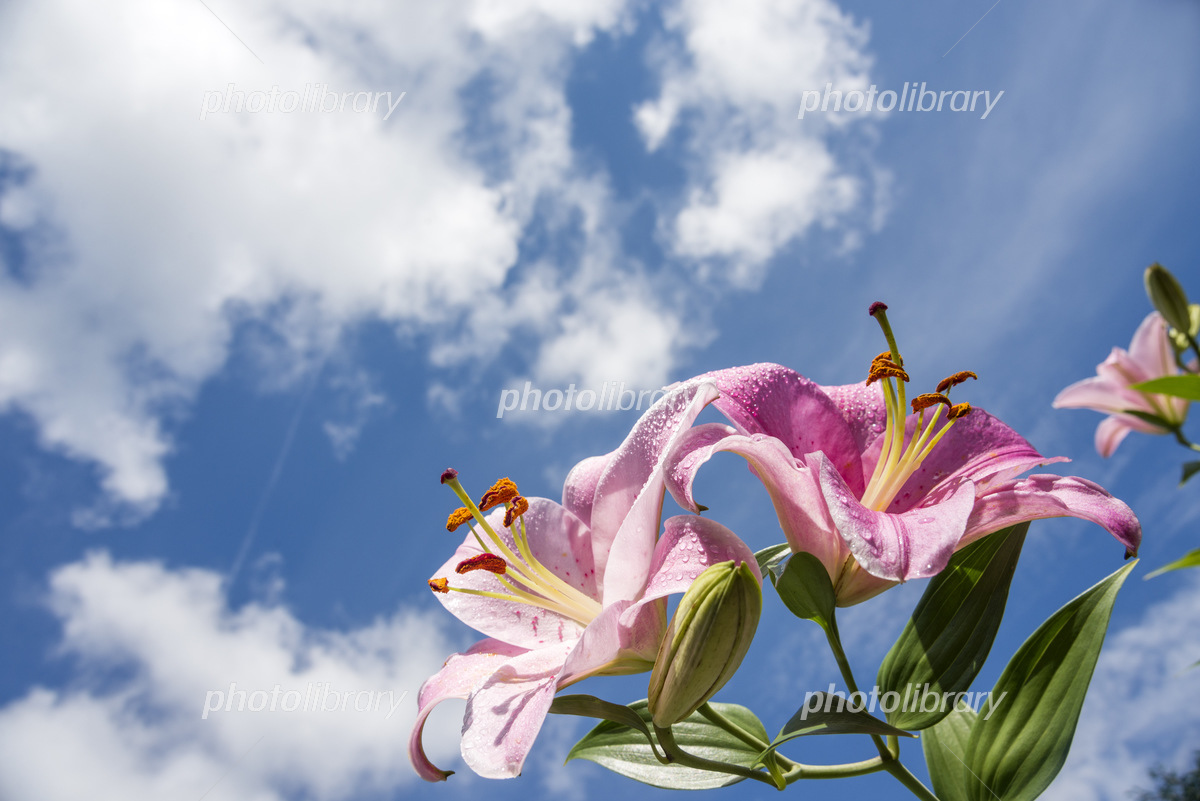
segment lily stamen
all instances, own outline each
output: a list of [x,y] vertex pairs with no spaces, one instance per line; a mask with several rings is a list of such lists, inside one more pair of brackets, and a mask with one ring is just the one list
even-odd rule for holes
[[[548,569],[533,555],[528,543],[523,516],[529,507],[527,500],[519,495],[516,484],[507,478],[501,479],[483,496],[481,503],[489,508],[502,503],[506,504],[505,525],[509,527],[520,556],[515,553],[486,520],[481,509],[471,499],[459,482],[455,470],[446,470],[441,481],[450,487],[464,505],[464,509],[485,533],[491,545],[483,541],[476,526],[471,526],[472,533],[484,553],[460,563],[459,568],[478,559],[480,566],[458,571],[467,572],[473,569],[487,569],[496,574],[497,581],[509,591],[503,593],[430,584],[436,592],[456,591],[536,606],[556,612],[586,625],[600,613],[600,604],[563,580]],[[521,587],[484,563],[490,566],[504,565],[503,572],[512,577]],[[457,510],[447,522],[455,521],[461,516]],[[519,517],[521,525],[519,530],[513,525]]]
[[953,387],[963,383],[969,379],[978,379],[978,375],[972,371],[959,371],[944,379],[937,385],[936,391],[939,393],[946,393]]
[[456,573],[463,574],[477,570],[486,570],[498,575],[504,575],[507,571],[507,563],[500,557],[491,553],[482,553],[462,561],[455,568]]
[[[973,371],[960,371],[939,382],[936,392],[917,395],[911,402],[912,413],[918,415],[912,438],[906,436],[907,407],[905,403],[905,384],[909,379],[885,313],[887,307],[880,302],[871,305],[870,313],[880,325],[891,349],[872,359],[867,385],[881,379],[885,402],[886,422],[878,460],[862,497],[862,504],[877,511],[885,511],[906,483],[958,419],[970,413],[971,407],[966,403],[954,405],[945,393],[951,388],[977,376]],[[925,412],[932,407],[934,411],[927,422]],[[947,410],[944,423],[942,417],[943,406]]]

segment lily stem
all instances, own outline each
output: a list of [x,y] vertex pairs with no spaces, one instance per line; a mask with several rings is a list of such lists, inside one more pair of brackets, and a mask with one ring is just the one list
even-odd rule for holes
[[884,768],[917,797],[923,801],[939,801],[936,795],[921,782],[898,760],[891,760],[884,763]]
[[775,782],[768,774],[739,765],[711,760],[694,755],[682,750],[675,740],[670,727],[664,728],[655,725],[654,729],[657,740],[669,759],[675,764],[696,769],[730,774],[763,782],[775,788]]
[[1179,427],[1175,427],[1173,432],[1178,442],[1185,447],[1189,448],[1194,451],[1200,452],[1200,445],[1192,442],[1186,438]]
[[[859,693],[858,687],[853,675],[852,670],[840,641],[835,620],[831,620],[827,626],[822,626],[826,634],[829,645],[848,689],[852,695]],[[881,758],[886,761],[895,759],[898,754],[898,746],[895,754],[879,735],[870,735],[878,750]]]

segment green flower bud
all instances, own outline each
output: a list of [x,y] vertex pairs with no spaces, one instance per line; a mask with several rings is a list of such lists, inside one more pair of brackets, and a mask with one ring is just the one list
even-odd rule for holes
[[1191,319],[1188,300],[1183,289],[1175,277],[1165,268],[1156,263],[1148,267],[1145,273],[1145,282],[1147,293],[1154,307],[1163,317],[1169,325],[1179,331],[1188,332],[1191,326]]
[[648,694],[648,704],[655,725],[663,729],[687,718],[717,692],[735,673],[751,644],[761,615],[762,597],[760,582],[748,564],[729,561],[712,565],[697,577],[682,598],[660,646],[651,676]]
[[1189,308],[1190,314],[1190,328],[1185,331],[1171,327],[1168,332],[1176,352],[1181,354],[1190,347],[1189,336],[1194,339],[1200,336],[1200,304],[1190,304]]

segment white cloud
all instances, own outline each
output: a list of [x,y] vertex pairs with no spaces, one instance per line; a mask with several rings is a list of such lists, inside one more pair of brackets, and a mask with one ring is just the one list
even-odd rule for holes
[[[1160,762],[1177,769],[1188,763],[1200,735],[1200,709],[1194,704],[1200,672],[1187,667],[1200,659],[1200,641],[1196,636],[1195,622],[1200,616],[1200,580],[1193,571],[1156,579],[1183,585],[1171,597],[1149,607],[1137,621],[1109,634],[1102,651],[1067,762],[1059,777],[1045,795],[1045,799],[1098,799],[1125,801],[1134,787],[1151,788],[1147,769]],[[1126,585],[1125,593],[1136,592],[1140,587]]]
[[[81,799],[198,798],[220,780],[222,798],[279,799],[286,797],[343,798],[358,792],[388,790],[416,781],[405,756],[419,686],[456,647],[439,631],[441,619],[404,611],[353,631],[337,632],[308,628],[281,605],[254,603],[230,610],[217,573],[194,569],[173,570],[152,562],[119,563],[100,552],[55,571],[50,580],[50,605],[63,626],[62,652],[87,666],[67,689],[34,688],[0,710],[0,795],[6,798]],[[331,693],[355,692],[345,711],[238,712],[236,703],[200,719],[211,690],[229,694],[231,682],[239,689],[306,693],[313,686],[312,705],[328,682],[322,701],[332,710]],[[426,740],[434,759],[449,764],[457,750],[457,720],[440,714],[429,721]],[[355,702],[364,710],[371,704],[370,691],[379,711],[350,711]],[[387,713],[404,692],[408,694],[389,718]]]
[[[856,166],[834,156],[826,139],[866,116],[815,115],[799,123],[796,118],[804,90],[822,90],[828,82],[843,91],[868,89],[871,61],[865,51],[868,32],[829,0],[762,0],[734,5],[713,0],[680,0],[667,18],[667,28],[681,40],[679,46],[662,44],[656,57],[663,83],[658,97],[637,107],[634,117],[649,151],[659,150],[675,127],[694,120],[686,141],[693,154],[687,198],[666,234],[676,254],[699,260],[714,259],[730,269],[729,281],[736,286],[756,286],[764,275],[764,264],[785,244],[806,232],[815,222],[831,229],[861,207],[866,211],[883,200],[874,196],[887,177],[870,168],[853,172]],[[863,185],[868,178],[877,185],[874,191]]]
[[[504,355],[514,375],[528,369],[540,378],[626,373],[645,385],[665,382],[681,351],[700,340],[687,306],[699,302],[666,271],[651,275],[621,251],[620,214],[604,173],[581,168],[571,143],[572,115],[566,92],[571,58],[600,31],[626,32],[636,19],[621,0],[391,4],[378,0],[335,9],[315,0],[280,6],[264,0],[212,7],[240,40],[200,3],[170,5],[137,0],[116,10],[76,0],[24,1],[0,11],[0,79],[6,88],[0,139],[5,174],[0,189],[0,225],[21,241],[28,258],[0,274],[0,409],[31,417],[43,446],[95,466],[106,498],[75,517],[94,525],[151,513],[170,489],[163,462],[172,450],[172,427],[205,381],[221,370],[248,328],[270,331],[267,363],[285,383],[323,359],[350,326],[381,319],[405,336],[437,332],[429,359],[447,369]],[[763,2],[735,13],[714,4],[685,3],[669,19],[685,37],[692,67],[666,69],[658,110],[664,131],[681,124],[673,110],[703,109],[688,157],[702,157],[678,224],[677,252],[689,257],[722,256],[745,262],[736,283],[747,283],[774,251],[815,224],[833,225],[863,193],[819,139],[793,131],[794,99],[777,90],[779,75],[865,79],[864,34],[825,0],[791,10]],[[284,92],[387,93],[384,104],[405,94],[386,121],[383,112],[235,112],[238,103],[264,102],[274,86]],[[556,241],[552,256],[521,253],[525,236],[533,230]],[[734,58],[713,37],[716,30],[734,33],[753,58]],[[334,420],[328,434],[343,448],[351,446],[355,422]]]

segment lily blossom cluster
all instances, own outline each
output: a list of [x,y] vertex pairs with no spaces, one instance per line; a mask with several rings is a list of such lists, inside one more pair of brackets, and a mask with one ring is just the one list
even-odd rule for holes
[[[812,553],[828,571],[840,607],[860,603],[903,581],[939,574],[956,550],[1003,528],[1034,519],[1068,516],[1094,521],[1109,531],[1131,557],[1140,546],[1141,528],[1129,507],[1086,478],[1022,474],[1065,458],[1043,456],[1015,431],[980,408],[950,400],[950,392],[976,375],[964,370],[908,401],[909,376],[881,303],[871,310],[890,346],[871,361],[865,382],[824,387],[779,364],[756,364],[708,373],[676,385],[639,420],[615,452],[583,460],[567,477],[561,501],[522,497],[513,481],[501,480],[476,504],[449,470],[441,478],[463,505],[449,516],[447,529],[470,528],[463,542],[428,583],[446,609],[486,637],[466,652],[454,655],[421,689],[409,753],[418,775],[433,782],[451,775],[431,763],[422,746],[423,725],[435,705],[449,698],[467,699],[461,750],[466,765],[487,778],[517,776],[558,690],[590,676],[654,671],[662,684],[670,666],[654,664],[688,648],[662,647],[668,632],[666,597],[686,591],[709,566],[725,562],[746,566],[760,585],[762,578],[752,550],[726,527],[704,516],[692,493],[695,476],[716,453],[728,451],[743,457],[765,488],[791,551]],[[667,491],[689,513],[660,521]],[[694,422],[710,403],[732,424]],[[722,685],[727,669],[712,672]],[[737,651],[749,646],[738,633]]]

